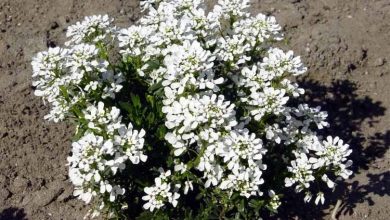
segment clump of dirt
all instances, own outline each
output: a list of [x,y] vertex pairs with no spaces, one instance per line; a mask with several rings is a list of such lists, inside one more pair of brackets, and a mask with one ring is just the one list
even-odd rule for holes
[[[252,13],[261,12],[275,16],[284,27],[286,35],[285,48],[294,50],[303,60],[309,68],[308,76],[300,79],[302,86],[308,90],[307,95],[313,105],[320,105],[329,112],[329,120],[332,126],[327,132],[344,138],[354,149],[355,176],[345,184],[341,184],[323,207],[312,207],[302,204],[298,200],[293,206],[282,208],[276,218],[322,219],[330,217],[330,212],[338,198],[343,201],[337,213],[338,219],[388,219],[390,199],[390,154],[388,150],[390,142],[390,87],[386,84],[390,83],[390,22],[390,3],[386,0],[367,1],[361,0],[320,0],[316,1],[304,0],[262,0],[253,2]],[[0,214],[0,219],[81,219],[89,208],[72,196],[72,187],[67,177],[66,158],[70,151],[73,126],[68,123],[55,124],[44,121],[43,116],[49,111],[40,100],[34,96],[31,84],[31,60],[34,54],[50,47],[63,45],[66,27],[88,15],[99,14],[108,14],[116,19],[118,25],[127,26],[139,18],[139,1],[124,1],[86,0],[82,1],[64,0],[1,0],[0,5]]]

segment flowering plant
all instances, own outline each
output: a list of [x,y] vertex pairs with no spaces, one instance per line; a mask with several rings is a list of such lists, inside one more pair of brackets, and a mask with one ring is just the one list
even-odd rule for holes
[[94,216],[104,213],[113,218],[167,219],[258,218],[264,210],[276,212],[284,192],[290,187],[303,194],[303,200],[324,203],[324,188],[335,188],[335,181],[338,177],[347,178],[352,174],[349,168],[352,162],[346,158],[351,154],[350,147],[337,137],[328,137],[324,140],[316,131],[328,126],[326,113],[301,102],[299,98],[305,92],[291,78],[303,74],[306,70],[299,57],[272,46],[283,38],[280,27],[274,18],[260,14],[252,16],[247,12],[249,0],[221,0],[208,14],[202,0],[148,0],[140,3],[146,15],[135,25],[122,29],[114,26],[109,16],[92,16],[68,28],[66,48],[52,48],[39,54],[32,60],[35,94],[51,105],[50,113],[44,118],[56,122],[71,118],[77,123],[75,139],[68,161],[70,181],[75,185],[74,195],[87,203],[96,204],[89,215]]

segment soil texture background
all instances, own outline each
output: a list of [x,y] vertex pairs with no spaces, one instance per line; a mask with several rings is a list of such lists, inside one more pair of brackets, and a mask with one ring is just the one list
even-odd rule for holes
[[[290,205],[283,207],[275,218],[280,219],[330,219],[330,213],[339,198],[342,202],[337,214],[337,219],[389,219],[390,213],[390,57],[390,0],[253,0],[251,10],[254,14],[260,12],[275,16],[279,23],[283,26],[286,40],[285,49],[291,49],[302,58],[309,70],[305,77],[299,79],[302,87],[306,89],[309,102],[313,105],[321,105],[323,110],[328,111],[331,127],[327,130],[330,134],[339,136],[352,146],[355,175],[344,184],[339,184],[336,190],[323,206],[317,207],[302,204],[299,199],[286,197]],[[62,46],[65,39],[66,27],[90,15],[99,14],[107,14],[116,19],[116,25],[124,27],[134,23],[140,16],[139,1],[129,0],[0,0],[0,219],[14,220],[27,219],[82,219],[89,208],[72,196],[72,186],[67,177],[66,158],[71,150],[71,140],[75,127],[69,122],[56,123],[48,122],[43,119],[48,110],[41,100],[33,95],[33,89],[31,85],[31,59],[37,52],[45,50],[49,47]]]

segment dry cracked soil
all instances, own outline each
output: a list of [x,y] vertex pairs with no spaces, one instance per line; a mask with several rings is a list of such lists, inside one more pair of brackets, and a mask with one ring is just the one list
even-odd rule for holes
[[[329,112],[329,120],[332,127],[327,131],[344,139],[353,147],[354,176],[336,190],[323,206],[317,207],[306,205],[293,198],[285,198],[294,201],[281,209],[274,219],[330,219],[330,214],[338,198],[342,201],[336,217],[340,219],[390,219],[390,155],[389,151],[390,133],[390,0],[259,0],[253,2],[252,13],[260,12],[275,16],[284,29],[286,38],[286,47],[295,51],[309,68],[307,76],[299,79],[300,83],[307,91],[308,101],[314,105],[320,105]],[[72,196],[72,187],[67,177],[66,158],[70,151],[71,139],[74,129],[72,124],[66,122],[55,124],[42,119],[49,109],[39,98],[34,97],[31,82],[31,60],[35,53],[63,43],[67,26],[89,15],[98,14],[107,14],[115,18],[117,26],[128,26],[140,17],[139,1],[129,0],[0,0],[0,220],[33,219],[81,219],[89,208]]]

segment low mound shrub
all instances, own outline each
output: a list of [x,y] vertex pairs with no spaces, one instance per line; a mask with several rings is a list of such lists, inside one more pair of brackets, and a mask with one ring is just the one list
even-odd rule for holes
[[67,160],[70,180],[74,185],[74,196],[94,206],[87,216],[93,217],[102,214],[107,218],[154,219],[256,219],[264,213],[275,213],[283,201],[283,195],[290,187],[307,202],[324,203],[324,193],[334,188],[337,180],[351,176],[349,168],[352,162],[346,158],[352,153],[349,147],[338,137],[323,136],[327,115],[317,107],[311,107],[303,102],[304,90],[293,80],[308,70],[291,50],[286,52],[276,47],[283,38],[280,27],[274,17],[261,14],[253,16],[248,13],[249,0],[221,0],[211,9],[207,9],[202,0],[148,0],[141,3],[144,16],[135,24],[127,28],[118,28],[107,15],[91,16],[69,27],[66,34],[68,39],[64,47],[51,48],[36,55],[32,61],[34,94],[40,97],[51,107],[45,119],[56,122],[71,119],[77,126],[71,152]]

